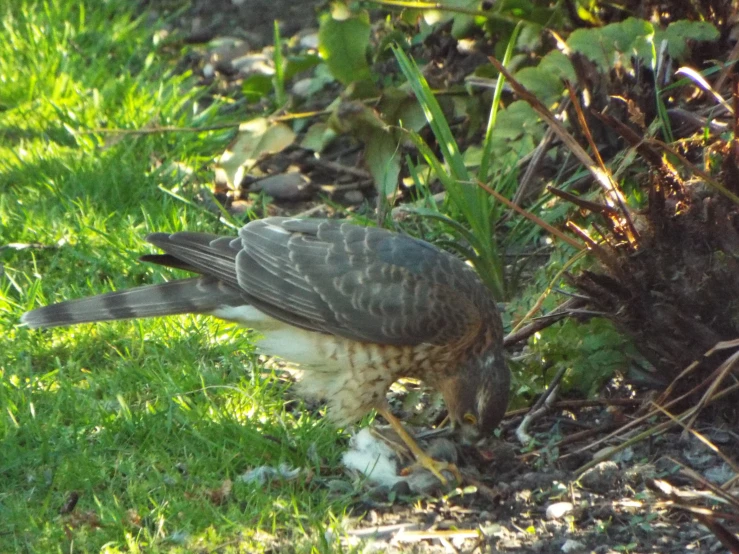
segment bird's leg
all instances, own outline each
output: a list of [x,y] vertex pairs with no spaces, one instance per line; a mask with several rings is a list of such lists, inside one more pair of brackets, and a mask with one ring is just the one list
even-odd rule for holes
[[385,418],[393,429],[409,449],[416,459],[416,465],[420,465],[429,471],[440,480],[443,485],[447,486],[448,480],[440,471],[447,470],[451,472],[460,483],[462,479],[457,467],[452,463],[435,460],[425,452],[403,426],[401,421],[390,412],[389,408],[384,406],[377,408],[377,412]]

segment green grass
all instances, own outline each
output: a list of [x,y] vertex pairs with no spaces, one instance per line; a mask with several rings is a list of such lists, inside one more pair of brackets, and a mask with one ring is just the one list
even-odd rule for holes
[[[339,550],[339,542],[327,543],[326,531],[339,529],[349,497],[331,494],[324,482],[339,472],[339,433],[292,399],[289,387],[261,366],[246,333],[216,320],[188,317],[93,325],[34,332],[18,325],[22,312],[48,303],[164,279],[160,270],[137,263],[146,232],[187,229],[225,232],[216,218],[163,192],[183,183],[177,164],[193,169],[192,182],[207,184],[212,177],[202,169],[226,145],[229,133],[168,133],[116,136],[91,133],[96,128],[140,129],[155,126],[198,126],[222,123],[215,106],[204,108],[193,78],[171,71],[180,54],[156,45],[155,33],[131,16],[132,1],[14,0],[1,9],[0,56],[0,350],[0,552],[190,552],[196,549],[256,552],[276,547],[301,552]],[[278,481],[266,486],[240,482],[237,477],[254,466],[282,464],[315,472],[313,480]],[[73,492],[80,494],[77,506],[69,515],[59,511]],[[233,489],[222,504],[213,495],[229,479]]]

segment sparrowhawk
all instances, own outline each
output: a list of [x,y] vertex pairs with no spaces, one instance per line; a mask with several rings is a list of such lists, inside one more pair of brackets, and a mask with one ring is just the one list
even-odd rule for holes
[[443,394],[452,424],[468,439],[491,433],[504,414],[508,399],[510,375],[503,356],[501,316],[487,288],[468,265],[454,256],[426,242],[399,233],[337,221],[272,217],[247,223],[235,237],[190,232],[154,233],[145,238],[165,254],[143,255],[141,260],[196,273],[196,277],[124,290],[47,306],[25,313],[21,320],[31,328],[62,326],[80,323],[190,313],[207,314],[251,328],[261,333],[260,350],[295,363],[305,370],[298,392],[327,401],[329,417],[341,425],[351,424],[376,408],[402,436],[421,463],[442,478],[435,463],[420,450],[387,408],[386,393],[392,383],[402,377],[419,378]]

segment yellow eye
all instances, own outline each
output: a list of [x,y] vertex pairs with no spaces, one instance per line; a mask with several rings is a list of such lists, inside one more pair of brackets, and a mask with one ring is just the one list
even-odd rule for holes
[[477,418],[471,413],[466,413],[463,418],[464,422],[469,424],[474,426],[477,422]]

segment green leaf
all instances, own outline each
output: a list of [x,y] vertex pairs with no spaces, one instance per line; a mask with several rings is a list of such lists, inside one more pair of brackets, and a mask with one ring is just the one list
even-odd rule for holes
[[515,161],[532,151],[545,132],[545,126],[531,106],[526,101],[515,101],[499,112],[491,143],[491,156],[495,163],[495,168],[502,168],[515,166]]
[[580,53],[595,63],[601,71],[607,71],[617,63],[621,63],[624,67],[631,68],[631,57],[636,57],[651,63],[653,49],[652,44],[654,37],[654,28],[649,22],[631,17],[621,22],[608,25],[595,29],[579,29],[573,32],[567,40],[567,44],[571,49]]
[[284,69],[285,80],[290,80],[297,74],[313,68],[321,63],[321,59],[320,56],[309,54],[300,55],[287,57],[285,61],[285,71]]
[[526,67],[516,73],[516,78],[523,86],[537,97],[546,107],[551,107],[560,100],[565,87],[559,77],[552,73],[540,67]]
[[575,71],[570,60],[565,54],[558,50],[552,50],[543,57],[538,66],[539,68],[556,76],[563,80],[567,80],[571,82],[576,82],[577,78]]
[[300,144],[302,148],[316,152],[320,152],[338,135],[331,129],[327,123],[319,122],[310,126],[306,132]]
[[336,9],[330,14],[325,14],[321,17],[319,33],[319,52],[325,61],[331,72],[342,84],[347,85],[351,83],[370,79],[371,75],[367,59],[367,50],[369,45],[370,31],[370,25],[367,13],[363,11],[356,15],[348,14],[345,10]]
[[365,155],[366,164],[372,176],[379,194],[386,198],[395,194],[398,186],[398,181],[401,168],[399,150],[397,142],[389,132],[376,128],[371,133],[369,138],[366,142]]
[[415,131],[420,131],[427,123],[423,110],[414,96],[408,91],[390,87],[383,90],[383,94],[378,106],[378,108],[382,114],[385,121],[393,125],[402,125],[403,128]]
[[272,89],[272,77],[268,75],[260,74],[255,73],[246,78],[243,82],[242,87],[242,91],[248,103],[254,103],[258,102],[263,98],[269,95]]
[[283,123],[274,123],[265,118],[256,118],[240,126],[238,135],[219,159],[218,166],[226,175],[229,185],[238,187],[244,175],[258,160],[263,155],[279,152],[292,144],[295,139],[295,135],[291,128]]
[[378,191],[381,195],[386,197],[393,194],[397,188],[400,171],[400,161],[398,151],[398,140],[394,135],[394,131],[383,119],[377,111],[358,101],[343,101],[334,111],[330,117],[328,124],[332,129],[342,133],[349,133],[365,144],[365,162],[372,176]]
[[568,46],[597,64],[600,70],[607,71],[618,62],[627,67],[631,67],[631,58],[635,57],[648,64],[652,64],[655,47],[658,48],[663,40],[667,41],[669,55],[679,60],[685,59],[689,51],[690,41],[711,41],[719,38],[719,33],[713,24],[706,22],[677,21],[669,25],[666,30],[657,29],[649,22],[631,17],[621,22],[594,29],[578,29],[571,34],[567,41]]
[[719,39],[719,32],[713,24],[703,21],[694,21],[681,20],[670,24],[666,30],[658,32],[655,39],[656,44],[659,45],[662,40],[667,40],[668,46],[668,51],[670,55],[680,61],[684,59],[689,53],[688,49],[689,41],[713,41]]

